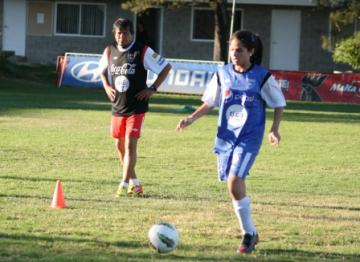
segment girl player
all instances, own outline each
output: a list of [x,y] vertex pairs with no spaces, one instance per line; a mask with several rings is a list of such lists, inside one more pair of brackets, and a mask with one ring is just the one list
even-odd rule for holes
[[208,112],[215,106],[219,106],[218,128],[214,148],[218,158],[218,176],[220,181],[227,181],[227,185],[235,213],[238,218],[243,235],[238,251],[240,253],[251,253],[259,240],[259,236],[252,219],[250,204],[250,199],[246,194],[246,188],[245,181],[260,149],[264,133],[265,123],[265,104],[274,109],[274,118],[268,137],[271,144],[278,145],[280,141],[279,127],[283,108],[286,104],[283,94],[274,78],[267,69],[260,66],[262,58],[262,43],[259,37],[250,31],[237,31],[232,34],[230,45],[230,54],[232,63],[224,66],[217,71],[207,86],[202,98],[203,104],[193,113],[187,117],[180,120],[177,126],[178,131],[183,129]]

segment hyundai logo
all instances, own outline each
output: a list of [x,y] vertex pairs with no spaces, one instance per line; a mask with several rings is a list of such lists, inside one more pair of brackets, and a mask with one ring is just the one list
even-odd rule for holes
[[88,62],[83,62],[75,64],[71,69],[71,75],[76,79],[80,81],[85,82],[92,83],[101,81],[98,68],[99,64],[98,62],[90,61],[86,61]]

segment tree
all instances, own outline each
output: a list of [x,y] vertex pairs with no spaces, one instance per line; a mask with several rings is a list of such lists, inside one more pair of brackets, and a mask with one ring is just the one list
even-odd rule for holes
[[206,4],[210,6],[214,11],[214,19],[215,23],[214,30],[214,39],[213,60],[218,61],[227,61],[227,54],[228,46],[227,42],[228,38],[226,29],[228,26],[227,15],[226,11],[227,7],[227,0],[215,0],[205,1],[201,0],[193,1],[187,1],[175,0],[171,1],[159,0],[126,0],[121,5],[123,9],[129,10],[135,13],[141,13],[145,11],[150,8],[160,6],[165,6],[174,8],[178,8],[182,6],[197,4]]
[[215,24],[214,29],[214,37],[215,35],[214,41],[213,56],[213,60],[226,62],[227,60],[227,55],[228,43],[227,45],[228,38],[226,28],[228,27],[227,14],[227,1],[225,0],[221,0],[219,1],[215,1],[215,5],[214,10],[215,8],[214,17]]
[[348,38],[342,41],[337,44],[333,55],[333,58],[335,62],[340,62],[345,63],[351,65],[353,69],[359,70],[360,68],[360,32],[358,32],[353,36]]
[[[333,27],[340,33],[346,26],[356,23],[360,18],[360,0],[320,0],[320,5],[331,8],[330,17],[330,21]],[[335,42],[336,43],[331,43],[327,37],[323,37],[323,48],[329,48],[334,49],[333,58],[334,62],[342,62],[350,65],[354,69],[360,69],[360,36],[359,32],[355,32],[354,35],[346,37]]]

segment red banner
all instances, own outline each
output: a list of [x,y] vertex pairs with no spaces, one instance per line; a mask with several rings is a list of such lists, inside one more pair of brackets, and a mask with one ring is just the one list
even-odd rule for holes
[[351,103],[360,104],[360,74],[351,74],[347,73],[335,74],[326,74],[311,72],[280,71],[279,71],[275,70],[271,72],[280,85],[287,100],[319,101],[328,102]]

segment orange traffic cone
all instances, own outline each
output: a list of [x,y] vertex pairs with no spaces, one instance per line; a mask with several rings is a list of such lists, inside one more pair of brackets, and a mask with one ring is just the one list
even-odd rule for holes
[[52,204],[51,205],[52,208],[66,208],[65,200],[64,197],[61,182],[60,180],[57,180],[55,190],[53,196]]

